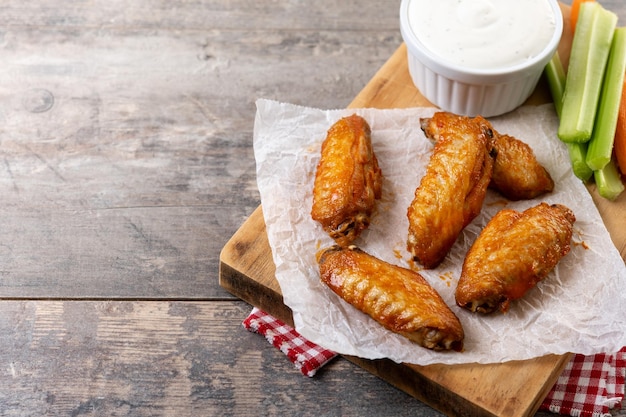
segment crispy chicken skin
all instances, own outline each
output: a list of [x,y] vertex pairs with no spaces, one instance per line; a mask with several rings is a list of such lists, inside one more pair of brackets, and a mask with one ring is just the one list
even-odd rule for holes
[[457,304],[474,312],[489,313],[499,310],[506,313],[511,301],[520,298],[551,272],[557,264],[569,251],[575,217],[574,213],[564,205],[541,203],[522,212],[506,209],[499,211],[489,222],[475,241],[466,256],[455,295]]
[[547,170],[538,162],[532,148],[522,141],[506,134],[497,134],[494,145],[497,155],[495,161],[490,187],[496,190],[505,197],[511,200],[519,200],[532,199],[547,192],[551,192],[554,188],[554,182]]
[[382,194],[382,174],[372,147],[370,126],[362,117],[355,114],[338,120],[329,130],[321,150],[321,158],[318,164],[314,184],[311,215],[339,245],[346,246],[359,236],[369,225],[376,201]]
[[445,257],[455,242],[460,233],[480,212],[492,174],[494,161],[493,148],[493,130],[489,122],[480,116],[473,118],[455,115],[447,112],[438,112],[431,118],[421,120],[421,125],[427,136],[435,140],[435,146],[427,167],[426,172],[415,192],[414,198],[407,211],[409,226],[407,248],[415,260],[428,269],[436,267]]
[[[510,200],[520,200],[531,199],[553,190],[555,184],[549,173],[537,160],[532,148],[524,142],[512,136],[505,134],[501,134],[493,130],[494,136],[494,149],[496,156],[491,181],[489,186]],[[421,121],[422,129],[428,138],[435,141],[439,132],[438,125],[431,123],[430,119],[426,118]]]
[[345,248],[334,246],[316,253],[320,269],[321,280],[338,295],[357,309],[367,314],[389,330],[402,335],[423,347],[435,350],[452,350],[461,351],[463,346],[464,331],[458,318],[445,303],[438,293],[433,289],[421,275],[414,271],[387,263],[353,246]]

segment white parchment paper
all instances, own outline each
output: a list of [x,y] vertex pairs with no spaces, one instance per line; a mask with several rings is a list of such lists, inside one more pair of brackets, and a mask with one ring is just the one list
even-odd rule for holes
[[[531,146],[540,162],[548,169],[556,183],[554,192],[531,201],[510,202],[493,191],[489,191],[480,216],[464,230],[447,258],[437,269],[420,271],[458,316],[465,330],[465,348],[463,352],[433,352],[387,330],[339,298],[320,282],[315,252],[334,243],[310,216],[313,181],[322,143],[330,126],[340,118],[356,112],[365,118],[371,126],[373,146],[384,176],[383,195],[371,225],[354,243],[371,254],[394,264],[409,267],[409,255],[405,247],[408,229],[406,211],[428,163],[432,147],[419,128],[419,119],[433,114],[437,109],[421,108],[388,110],[366,109],[323,110],[259,99],[254,130],[254,145],[259,190],[277,277],[286,304],[292,309],[296,328],[305,337],[336,352],[370,359],[387,358],[396,361],[423,365],[435,363],[492,363],[533,358],[547,354],[615,352],[626,345],[626,267],[613,243],[585,186],[572,174],[566,148],[556,137],[557,121],[552,105],[523,107],[510,114],[490,119],[496,130],[515,136]],[[478,234],[490,218],[504,207],[522,210],[541,202],[566,204],[577,216],[571,251],[550,275],[522,299],[512,303],[508,314],[476,315],[455,306],[454,293],[465,254]]]

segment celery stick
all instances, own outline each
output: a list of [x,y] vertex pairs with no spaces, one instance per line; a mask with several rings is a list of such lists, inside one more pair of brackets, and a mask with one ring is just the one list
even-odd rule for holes
[[576,177],[583,181],[587,181],[591,178],[593,174],[593,170],[588,166],[586,162],[587,148],[587,143],[566,143],[573,171]]
[[[544,70],[555,106],[556,113],[560,117],[562,111],[563,95],[566,79],[566,75],[558,52],[556,52]],[[584,181],[588,181],[594,173],[586,163],[587,143],[566,143],[573,171],[576,177]]]
[[581,4],[578,21],[573,41],[563,100],[563,108],[558,133],[559,138],[565,142],[587,142],[591,137],[606,65],[613,35],[617,22],[617,15],[605,9],[597,2],[586,2]]
[[624,186],[615,164],[612,159],[604,168],[594,171],[594,177],[598,192],[601,196],[612,201],[616,199],[624,190]]
[[615,30],[602,90],[598,112],[588,150],[586,160],[588,166],[594,170],[602,169],[611,159],[618,115],[621,99],[624,76],[626,68],[626,26]]
[[544,71],[554,103],[556,113],[559,118],[561,117],[563,97],[565,88],[566,76],[558,51],[557,51],[545,67]]

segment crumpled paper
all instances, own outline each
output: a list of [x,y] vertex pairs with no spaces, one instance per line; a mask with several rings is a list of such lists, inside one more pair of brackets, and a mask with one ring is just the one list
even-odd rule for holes
[[[315,252],[334,243],[310,216],[313,183],[322,143],[330,126],[340,118],[357,112],[371,125],[373,146],[384,176],[383,195],[371,225],[354,243],[369,253],[393,264],[410,267],[406,243],[408,224],[406,212],[427,165],[433,146],[420,129],[419,118],[433,115],[435,108],[322,110],[262,99],[258,100],[254,131],[254,151],[257,164],[257,178],[270,246],[285,304],[292,308],[296,330],[310,340],[338,353],[371,359],[388,358],[399,363],[427,364],[495,363],[572,352],[588,355],[601,352],[614,352],[626,345],[626,267],[613,243],[585,186],[572,174],[566,148],[556,136],[558,122],[552,105],[522,107],[506,115],[490,119],[496,130],[515,136],[531,146],[540,162],[548,169],[556,183],[555,191],[534,200],[511,202],[490,189],[481,213],[461,234],[445,261],[436,269],[419,271],[440,294],[461,321],[465,331],[464,352],[433,352],[389,331],[339,298],[320,281]],[[507,314],[475,315],[455,305],[454,293],[465,254],[488,220],[504,207],[521,211],[542,201],[563,204],[572,209],[577,217],[571,251],[550,274],[522,299],[513,301]]]

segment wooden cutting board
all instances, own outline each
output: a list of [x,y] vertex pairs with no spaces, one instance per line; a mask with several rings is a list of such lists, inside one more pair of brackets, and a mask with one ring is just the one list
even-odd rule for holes
[[[531,416],[535,413],[571,355],[550,355],[531,360],[489,365],[440,365],[420,366],[409,364],[398,364],[389,360],[367,360],[355,357],[346,358],[448,416],[499,416],[506,417]],[[279,284],[275,278],[275,270],[264,221],[262,207],[258,207],[224,247],[220,256],[220,285],[231,293],[288,323],[293,324],[291,310],[284,305]],[[413,85],[407,68],[406,45],[401,45],[398,49],[348,107],[402,108],[431,105]],[[615,202],[607,201],[598,196],[594,185],[589,185],[589,190],[622,257],[626,257],[626,231],[622,225],[626,210],[626,192]],[[543,80],[527,103],[531,105],[550,102],[550,96]],[[571,43],[571,31],[566,22],[560,49],[562,56],[568,56]],[[565,15],[569,12],[568,6],[561,6]]]

